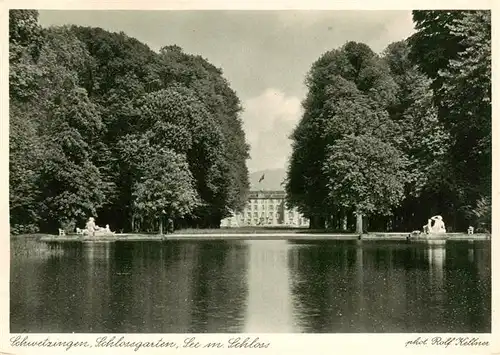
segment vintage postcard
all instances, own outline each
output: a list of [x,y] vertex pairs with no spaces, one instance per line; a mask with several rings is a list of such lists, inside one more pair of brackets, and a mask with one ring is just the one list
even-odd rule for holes
[[2,313],[0,354],[73,353],[226,353],[230,352],[299,353],[365,352],[500,354],[495,290],[495,241],[498,230],[492,211],[498,188],[495,182],[495,104],[494,95],[495,41],[493,1],[398,4],[394,2],[314,3],[200,2],[34,2],[2,3],[2,205]]

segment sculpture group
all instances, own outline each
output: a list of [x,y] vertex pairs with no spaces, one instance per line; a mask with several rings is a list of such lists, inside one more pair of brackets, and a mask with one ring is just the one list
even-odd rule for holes
[[116,233],[110,230],[109,224],[106,224],[106,227],[101,227],[97,226],[93,217],[90,217],[86,224],[86,228],[84,229],[76,228],[76,230],[77,234],[81,235],[94,237],[97,235],[105,235],[112,234]]
[[424,233],[431,234],[442,234],[446,233],[446,230],[444,222],[442,216],[438,215],[431,217],[428,221],[427,225],[423,225]]

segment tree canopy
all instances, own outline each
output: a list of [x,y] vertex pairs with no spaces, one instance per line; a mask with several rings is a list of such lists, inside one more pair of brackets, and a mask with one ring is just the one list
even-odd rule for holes
[[292,153],[288,169],[286,188],[288,203],[298,208],[313,220],[312,227],[353,228],[352,212],[363,213],[370,227],[385,230],[419,230],[431,215],[442,214],[451,230],[464,230],[471,224],[486,230],[490,216],[491,176],[491,15],[489,11],[413,11],[413,17],[417,31],[410,38],[390,44],[379,57],[363,43],[348,42],[340,48],[326,52],[313,64],[306,78],[308,93],[303,103],[305,113],[292,134]]
[[413,11],[413,18],[418,32],[409,39],[411,46],[410,56],[419,67],[432,81],[433,101],[438,111],[438,118],[448,133],[450,141],[447,151],[448,173],[454,193],[452,197],[457,203],[455,207],[461,211],[459,218],[466,220],[472,208],[491,195],[491,171],[492,167],[491,138],[491,11]]
[[314,63],[306,80],[309,92],[304,102],[304,116],[293,133],[293,149],[286,186],[289,204],[296,206],[306,215],[317,216],[317,227],[323,227],[326,220],[333,214],[348,216],[353,211],[359,214],[370,212],[384,213],[401,199],[405,176],[400,173],[405,164],[396,143],[398,139],[398,129],[389,116],[388,107],[395,103],[397,87],[384,60],[374,53],[369,47],[362,43],[348,42],[342,48],[325,53]]
[[240,101],[220,70],[201,57],[184,53],[178,46],[167,46],[157,53],[144,44],[121,33],[111,33],[99,28],[72,26],[40,28],[37,11],[13,10],[10,14],[10,168],[11,232],[53,231],[59,227],[73,229],[92,216],[118,230],[155,229],[163,214],[173,218],[179,226],[217,227],[230,210],[242,210],[249,186],[246,164],[248,148],[242,127]]

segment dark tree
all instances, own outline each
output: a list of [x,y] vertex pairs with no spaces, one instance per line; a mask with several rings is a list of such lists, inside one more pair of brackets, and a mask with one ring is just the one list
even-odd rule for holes
[[411,56],[424,73],[432,79],[433,98],[438,111],[439,119],[450,136],[450,144],[448,152],[449,172],[455,193],[457,220],[462,222],[456,226],[462,229],[468,226],[468,213],[478,202],[491,195],[491,25],[491,11],[414,11],[413,16],[417,31],[409,40],[411,47]]

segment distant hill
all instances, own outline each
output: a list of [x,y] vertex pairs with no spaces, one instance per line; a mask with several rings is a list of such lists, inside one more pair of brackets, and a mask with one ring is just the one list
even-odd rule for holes
[[[286,176],[286,169],[268,169],[266,170],[259,171],[249,174],[250,186],[250,190],[284,190],[284,186],[280,186],[284,180]],[[259,183],[259,179],[264,175],[264,179]]]

